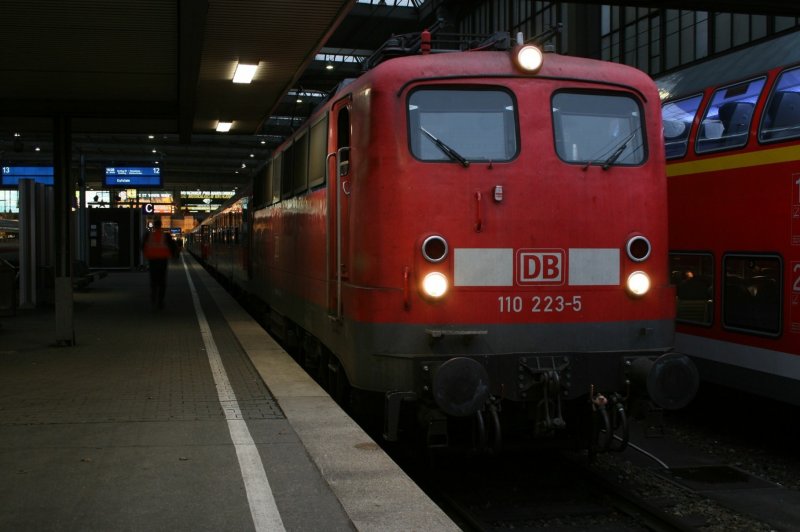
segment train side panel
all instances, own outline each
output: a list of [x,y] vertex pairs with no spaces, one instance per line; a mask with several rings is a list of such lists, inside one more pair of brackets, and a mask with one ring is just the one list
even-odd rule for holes
[[[797,112],[799,69],[790,65],[756,73],[747,78],[723,84],[712,78],[702,95],[678,95],[664,105],[665,118],[693,116],[682,153],[676,153],[668,162],[671,271],[677,290],[678,312],[677,345],[696,359],[704,379],[800,405],[795,389],[800,376],[800,192],[800,116]],[[735,108],[739,114],[726,126],[727,108]],[[667,136],[667,143],[677,144]]]

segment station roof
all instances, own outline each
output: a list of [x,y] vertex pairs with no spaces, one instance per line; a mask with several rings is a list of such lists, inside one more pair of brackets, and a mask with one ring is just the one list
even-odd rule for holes
[[[58,115],[70,118],[75,167],[81,155],[85,163],[87,183],[99,184],[105,165],[150,165],[158,161],[166,184],[176,187],[229,188],[245,182],[250,173],[343,78],[357,76],[362,66],[351,58],[367,56],[393,34],[418,31],[431,24],[443,9],[455,19],[481,4],[481,0],[51,0],[24,1],[0,0],[4,28],[0,32],[0,164],[51,164],[53,119]],[[703,0],[688,2],[630,0],[612,3],[631,6],[698,9],[799,15],[796,3],[772,0],[751,4],[742,0]],[[260,66],[251,84],[231,83],[237,62],[256,62]],[[233,121],[230,133],[218,133],[214,130],[219,121]],[[328,62],[336,66],[332,71],[325,68]]]
[[[0,0],[4,28],[0,33],[0,163],[46,164],[51,160],[53,116],[69,117],[74,153],[84,155],[88,181],[100,181],[104,165],[148,165],[159,161],[165,181],[176,186],[195,184],[199,187],[241,183],[254,165],[263,160],[293,125],[280,122],[288,102],[294,117],[298,106],[313,104],[358,65],[343,64],[333,72],[310,68],[317,54],[327,50],[334,58],[352,49],[355,35],[363,32],[363,42],[386,40],[394,27],[410,24],[416,29],[420,11],[415,7],[357,4],[355,0],[41,0],[26,2]],[[251,84],[233,84],[232,79],[238,61],[260,65]],[[234,122],[228,134],[214,131],[219,121]],[[340,46],[328,49],[326,44],[340,42]]]

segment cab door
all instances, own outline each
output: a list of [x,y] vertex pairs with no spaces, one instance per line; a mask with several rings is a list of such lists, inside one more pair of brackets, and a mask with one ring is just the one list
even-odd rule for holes
[[342,299],[342,287],[349,277],[348,259],[349,255],[349,201],[351,178],[352,155],[350,145],[352,98],[347,96],[334,104],[331,110],[329,126],[329,136],[326,169],[328,177],[328,255],[328,315],[337,320],[342,319],[343,310]]

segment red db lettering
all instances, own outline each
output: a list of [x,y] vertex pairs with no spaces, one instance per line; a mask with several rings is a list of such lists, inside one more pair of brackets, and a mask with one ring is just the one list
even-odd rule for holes
[[517,262],[518,267],[517,280],[519,284],[560,284],[562,281],[563,260],[564,254],[562,250],[519,250],[517,254],[518,259]]

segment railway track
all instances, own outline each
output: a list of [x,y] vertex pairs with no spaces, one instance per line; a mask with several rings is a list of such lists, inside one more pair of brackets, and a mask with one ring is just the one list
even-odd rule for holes
[[[528,454],[510,454],[476,460],[448,459],[438,461],[435,468],[413,473],[414,477],[465,531],[531,530],[549,530],[680,531],[697,530],[691,521],[684,521],[643,499],[639,494],[613,482],[586,463],[585,456],[556,452],[547,455],[532,457]],[[465,469],[464,463],[472,464]]]
[[[386,449],[416,482],[466,531],[531,530],[666,531],[700,530],[707,532],[796,530],[800,528],[800,492],[737,467],[744,454],[752,455],[752,449],[732,455],[733,447],[727,445],[715,451],[731,461],[711,459],[708,447],[697,450],[686,446],[688,426],[674,427],[667,420],[659,435],[643,436],[646,424],[640,424],[634,432],[638,445],[632,442],[624,453],[602,454],[589,466],[585,453],[553,450],[529,450],[489,455],[442,454],[423,460],[408,450]],[[709,434],[706,428],[691,438],[710,447],[717,443],[715,435]],[[763,449],[758,455],[764,467],[775,468],[768,463],[781,457]]]

